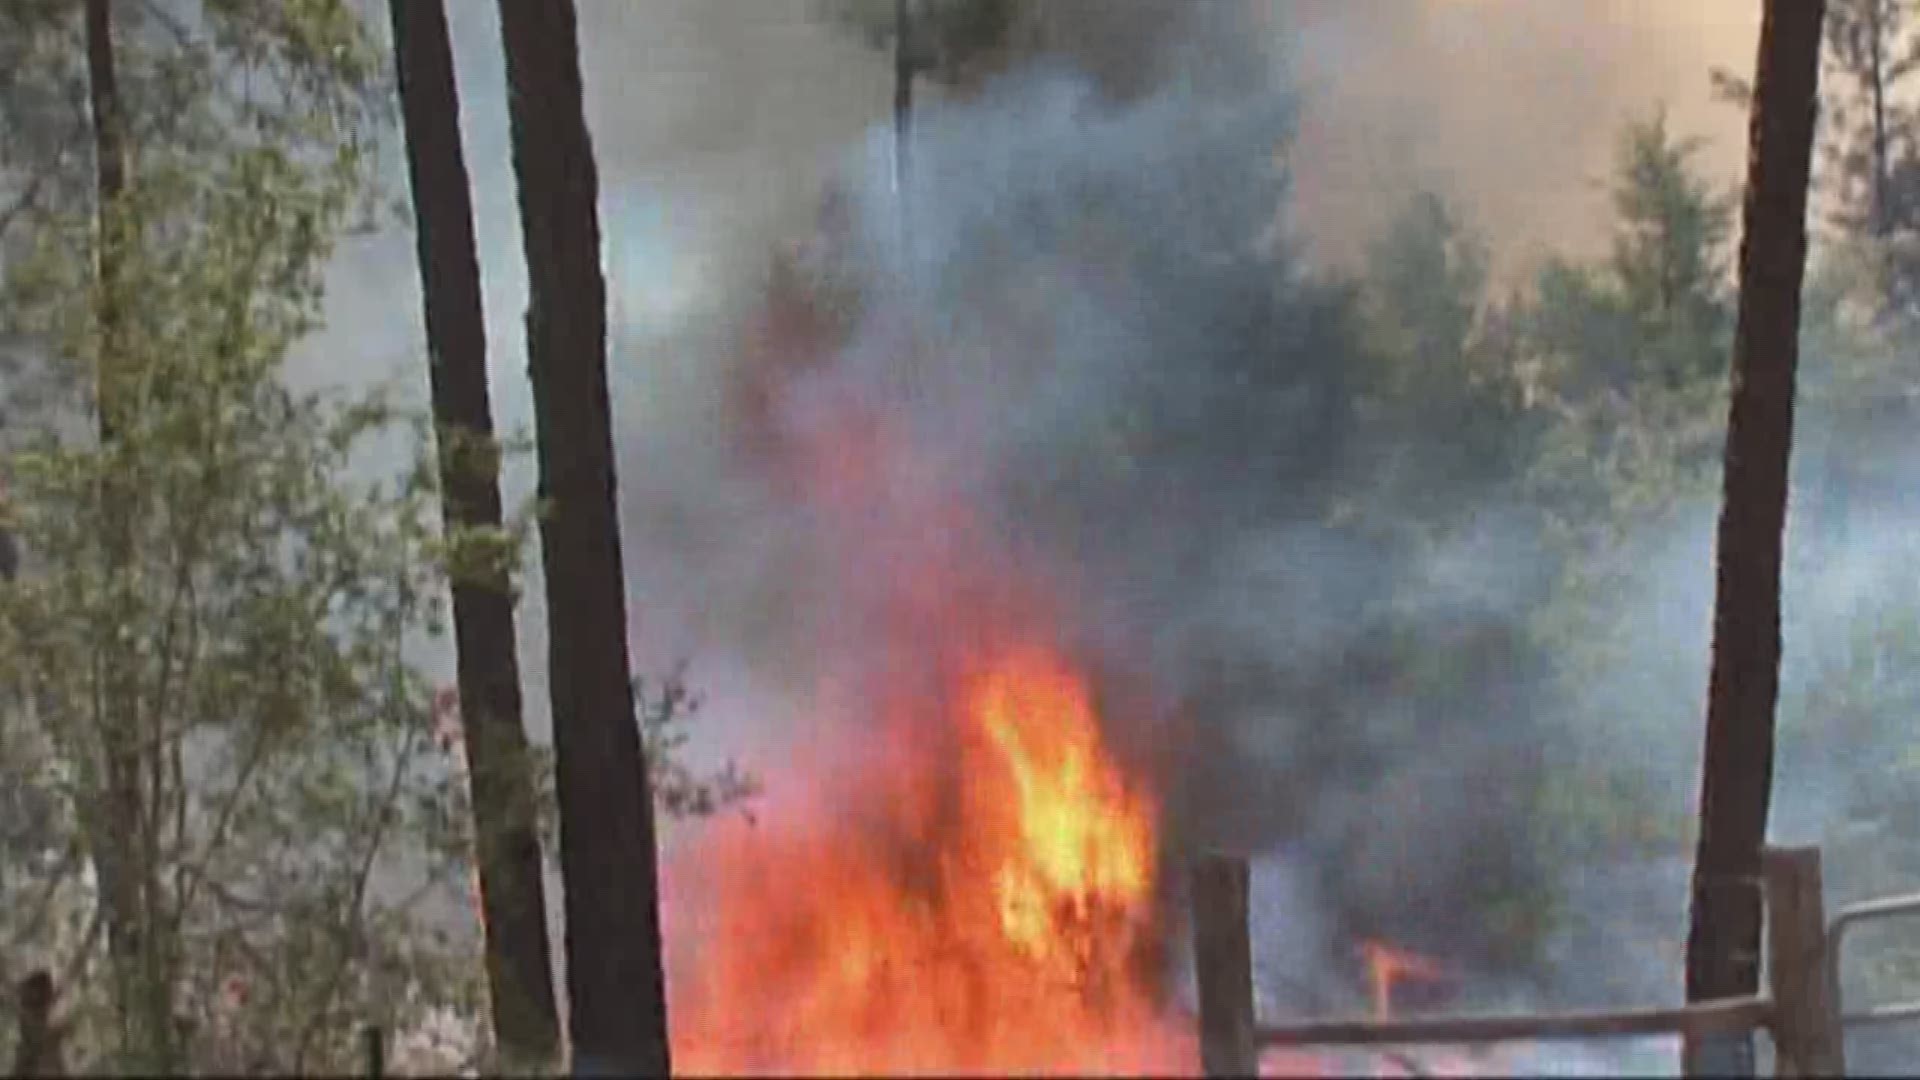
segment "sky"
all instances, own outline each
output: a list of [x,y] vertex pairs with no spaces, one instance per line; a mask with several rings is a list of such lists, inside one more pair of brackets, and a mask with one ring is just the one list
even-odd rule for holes
[[[1276,0],[1260,10],[1305,97],[1300,134],[1291,159],[1296,185],[1295,221],[1322,260],[1346,260],[1412,191],[1427,186],[1455,200],[1492,241],[1498,268],[1516,274],[1544,251],[1594,246],[1606,214],[1603,182],[1620,125],[1664,108],[1677,132],[1702,138],[1709,172],[1729,186],[1739,179],[1744,117],[1708,93],[1712,67],[1751,68],[1759,4],[1750,0]],[[892,90],[889,60],[815,19],[816,0],[579,0],[580,32],[588,112],[600,169],[605,260],[618,343],[610,359],[617,433],[641,430],[664,411],[704,407],[696,391],[715,329],[750,299],[772,248],[810,222],[823,177],[888,119]],[[505,112],[504,73],[494,4],[450,3],[466,147],[481,244],[496,423],[505,432],[529,432],[532,413],[522,330],[525,290]],[[343,244],[330,273],[327,328],[300,348],[292,368],[299,383],[386,380],[424,400],[424,344],[411,233],[395,226]],[[637,609],[635,653],[643,669],[668,665],[688,648],[669,610],[649,623],[647,581],[671,568],[628,566]],[[530,581],[522,647],[525,673],[538,685],[545,668],[539,589]],[[524,462],[506,475],[508,504],[530,496],[534,478]],[[386,164],[394,195],[407,194],[398,152]],[[544,727],[544,692],[528,694],[536,731]]]
[[[1709,168],[1728,184],[1737,179],[1744,118],[1707,92],[1711,67],[1750,68],[1759,6],[1754,0],[1579,0],[1272,0],[1267,24],[1286,37],[1306,103],[1295,159],[1299,223],[1327,258],[1344,257],[1411,189],[1430,186],[1461,202],[1510,264],[1521,265],[1544,248],[1594,243],[1604,212],[1602,184],[1619,125],[1664,107],[1678,132],[1701,136]],[[581,0],[584,81],[601,174],[610,277],[618,317],[643,333],[670,335],[676,322],[755,270],[774,240],[808,213],[824,170],[887,114],[892,90],[888,60],[813,19],[816,0]],[[495,369],[504,384],[524,382],[516,327],[523,302],[496,14],[491,3],[451,4],[469,165],[475,185],[495,342]],[[333,331],[307,349],[309,364],[383,370],[419,347],[417,287],[407,235],[391,229],[343,248],[332,282]],[[526,390],[503,384],[504,398],[525,401]],[[388,177],[404,193],[397,158]]]

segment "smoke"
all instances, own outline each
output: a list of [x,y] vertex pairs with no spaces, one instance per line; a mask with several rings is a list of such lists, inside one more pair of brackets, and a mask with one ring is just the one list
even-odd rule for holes
[[[1529,615],[1540,560],[1502,502],[1463,481],[1458,499],[1482,505],[1481,529],[1414,554],[1327,521],[1328,505],[1375,482],[1368,431],[1338,410],[1350,372],[1349,309],[1311,273],[1347,260],[1414,189],[1435,188],[1466,207],[1511,273],[1541,252],[1593,246],[1607,211],[1599,190],[1619,123],[1665,104],[1674,129],[1706,137],[1709,169],[1734,182],[1743,117],[1708,98],[1707,70],[1750,65],[1758,6],[1738,0],[1543,4],[1521,0],[1374,0],[1281,4],[1046,0],[1030,65],[969,94],[923,96],[906,237],[888,177],[888,61],[814,21],[809,0],[582,5],[586,78],[603,182],[607,259],[618,325],[613,371],[637,668],[655,673],[686,657],[711,706],[699,753],[735,755],[775,785],[784,747],[818,737],[801,705],[838,650],[876,647],[859,599],[901,564],[856,522],[822,523],[747,455],[737,392],[779,354],[821,354],[778,393],[772,428],[804,435],[852,400],[895,419],[907,442],[890,480],[904,500],[945,494],[987,508],[999,558],[1059,585],[1074,646],[1104,669],[1145,674],[1113,704],[1122,744],[1141,753],[1171,732],[1186,740],[1187,767],[1170,790],[1175,843],[1257,849],[1263,1010],[1351,1011],[1355,962],[1329,943],[1375,932],[1492,968],[1498,992],[1560,1005],[1641,1005],[1676,997],[1687,863],[1682,856],[1552,880],[1565,920],[1546,940],[1546,971],[1510,971],[1474,879],[1528,880],[1537,870],[1483,861],[1529,857],[1512,826],[1543,767],[1591,757],[1684,812],[1692,806],[1710,623],[1712,506],[1696,505],[1636,543],[1623,640],[1577,703],[1502,663]],[[508,430],[530,424],[520,317],[524,297],[496,35],[488,4],[452,11],[483,246],[497,412]],[[1857,609],[1910,567],[1909,515],[1855,523],[1842,544],[1796,517],[1788,612],[1788,708],[1847,657]],[[419,347],[409,238],[389,234],[347,250],[333,282],[331,323],[308,362],[358,357],[384,368]],[[769,249],[818,229],[794,259],[865,297],[820,348],[767,326]],[[1819,738],[1784,740],[1778,833],[1812,838],[1845,802],[1856,767]],[[530,720],[543,730],[544,618],[535,574],[522,622]],[[1410,684],[1384,657],[1411,654],[1452,673]],[[839,222],[816,223],[822,187],[837,189]],[[1802,476],[1794,510],[1819,505],[1818,484]],[[525,464],[508,477],[510,496],[532,491]],[[1875,713],[1864,746],[1891,745]]]
[[1389,213],[1417,190],[1438,190],[1486,225],[1502,268],[1515,273],[1548,251],[1589,248],[1602,238],[1605,206],[1596,193],[1608,174],[1615,135],[1623,123],[1665,107],[1674,130],[1702,137],[1708,172],[1732,183],[1744,158],[1744,115],[1711,97],[1707,73],[1716,66],[1743,73],[1752,66],[1760,6],[1740,0],[1698,0],[1683,5],[1650,0],[1595,0],[1578,4],[1546,4],[1525,0],[1351,0],[1335,3],[1302,2],[1276,5],[1292,29],[1306,104],[1298,162],[1300,212],[1320,257],[1349,260]]
[[[778,340],[751,355],[801,354],[729,378],[770,381],[775,443],[829,440],[850,415],[880,417],[888,451],[860,463],[890,495],[892,520],[814,514],[742,450],[746,421],[717,377],[699,406],[643,427],[623,447],[638,588],[657,612],[683,613],[698,636],[693,655],[739,657],[739,671],[800,688],[843,665],[913,663],[871,613],[944,542],[948,502],[984,511],[997,578],[1048,582],[1069,645],[1113,679],[1105,706],[1122,750],[1155,763],[1168,792],[1169,866],[1200,846],[1295,849],[1326,899],[1330,941],[1378,935],[1482,958],[1496,952],[1495,934],[1479,924],[1479,889],[1527,876],[1513,861],[1535,747],[1519,719],[1532,688],[1492,667],[1513,635],[1525,575],[1490,568],[1513,545],[1495,512],[1478,531],[1422,553],[1329,520],[1332,507],[1363,473],[1371,436],[1350,402],[1357,357],[1347,296],[1312,279],[1285,221],[1287,148],[1297,112],[1277,56],[1240,56],[1234,80],[1170,78],[1153,92],[1116,94],[1066,58],[1050,57],[921,117],[903,216],[882,128],[855,150],[841,175],[841,215],[813,254],[814,275],[851,284],[857,300],[824,349]],[[758,714],[745,745],[777,761],[783,744],[820,735],[798,708]],[[1460,670],[1410,684],[1395,664],[1411,636]],[[1295,973],[1307,985],[1352,979],[1344,955]]]
[[[1057,54],[920,117],[905,234],[887,166],[888,132],[876,125],[837,172],[837,215],[800,261],[862,296],[830,346],[783,385],[773,427],[806,434],[852,402],[897,424],[906,452],[875,463],[904,502],[950,496],[988,508],[1008,568],[1060,583],[1075,644],[1104,669],[1146,673],[1147,694],[1113,703],[1121,744],[1149,747],[1170,731],[1192,740],[1170,794],[1173,844],[1262,850],[1264,1002],[1277,1012],[1353,1009],[1355,961],[1330,944],[1376,934],[1449,957],[1480,979],[1472,992],[1507,1004],[1640,1005],[1676,1000],[1688,860],[1680,842],[1665,857],[1546,877],[1523,833],[1543,771],[1598,765],[1683,817],[1692,807],[1709,638],[1712,504],[1702,499],[1629,544],[1630,590],[1612,600],[1627,613],[1580,702],[1542,683],[1538,664],[1514,660],[1544,560],[1501,501],[1463,481],[1457,498],[1482,504],[1478,529],[1414,554],[1327,521],[1329,503],[1373,484],[1378,435],[1339,411],[1354,359],[1344,302],[1309,272],[1398,200],[1376,187],[1347,221],[1327,191],[1342,164],[1328,132],[1336,116],[1355,142],[1421,129],[1387,183],[1448,182],[1505,245],[1581,246],[1605,207],[1594,188],[1619,122],[1657,103],[1601,67],[1578,96],[1472,89],[1504,103],[1491,117],[1454,101],[1469,94],[1421,46],[1463,15],[1400,5],[1302,9],[1299,38],[1214,30],[1252,50],[1229,81],[1181,77],[1182,49],[1163,51],[1158,86],[1110,86],[1098,66]],[[887,649],[866,635],[859,600],[873,580],[907,572],[877,535],[812,519],[740,458],[727,385],[743,375],[739,337],[710,326],[710,353],[623,446],[637,591],[705,670],[761,686],[749,720],[736,709],[728,738],[774,762],[784,741],[818,737],[771,684],[798,693],[836,650]],[[1793,649],[1838,633],[1850,614],[1830,582],[1885,583],[1898,549],[1876,542],[1790,581],[1788,703],[1830,658]],[[1466,6],[1501,49],[1590,32],[1604,52],[1643,44],[1644,21],[1596,27],[1486,4]],[[1485,882],[1539,883],[1560,900],[1537,966],[1511,957]],[[1784,834],[1829,820],[1833,779],[1821,784],[1789,750],[1779,802]],[[1366,75],[1409,67],[1431,73],[1384,102],[1359,93]],[[1704,86],[1707,55],[1670,46],[1660,55]],[[1508,138],[1525,153],[1449,133],[1451,124]],[[1414,679],[1394,666],[1410,655],[1450,674]],[[1337,85],[1314,73],[1328,53],[1348,61]],[[1531,97],[1550,115],[1529,125],[1512,118]],[[1819,506],[1818,485],[1806,483],[1795,505]]]

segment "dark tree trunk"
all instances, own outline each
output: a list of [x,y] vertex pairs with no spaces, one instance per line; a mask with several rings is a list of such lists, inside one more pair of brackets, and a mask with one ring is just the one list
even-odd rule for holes
[[[115,998],[134,1065],[165,1072],[178,1068],[172,1001],[172,967],[160,929],[167,916],[158,876],[159,837],[143,791],[159,782],[158,740],[138,728],[142,712],[125,644],[115,642],[99,644],[94,675],[102,690],[99,724],[105,786],[100,803],[86,810],[87,832],[100,879]],[[127,286],[121,279],[131,225],[119,216],[129,172],[125,117],[117,81],[111,0],[87,0],[84,9],[85,46],[94,157],[96,250],[95,315],[99,336],[95,386],[97,429],[102,448],[110,451],[129,421],[130,356],[121,303]],[[132,523],[136,494],[118,479],[117,466],[110,463],[101,485],[104,573],[126,573],[133,558]]]
[[[517,661],[514,605],[506,575],[489,567],[478,573],[456,572],[451,583],[460,711],[477,842],[478,875],[495,1037],[508,1060],[536,1067],[551,1064],[560,1046],[540,848]],[[482,295],[470,192],[459,126],[459,104],[444,0],[389,0],[414,208],[444,516],[448,529],[498,529],[502,523],[498,453],[492,429]]]
[[1885,0],[1872,0],[1869,9],[1869,70],[1872,119],[1872,233],[1876,239],[1885,241],[1891,232],[1890,209],[1890,148],[1887,107],[1886,16]]
[[895,0],[894,85],[893,119],[894,123],[894,177],[896,196],[900,200],[903,229],[907,214],[905,207],[909,162],[909,150],[913,104],[913,85],[915,73],[911,11],[911,0]]
[[60,1031],[53,1020],[55,989],[51,978],[45,970],[36,970],[18,983],[14,1005],[17,1017],[17,1032],[12,1077],[56,1077],[65,1075]]
[[555,737],[565,899],[569,1026],[576,1072],[664,1075],[670,1066],[661,949],[655,828],[649,781],[633,705],[605,355],[606,318],[597,209],[597,176],[585,114],[572,0],[500,0],[512,143],[530,291],[527,325],[529,367],[535,402],[541,495],[546,505],[541,530],[549,629],[549,681]]
[[[1761,858],[1770,800],[1780,653],[1780,585],[1802,285],[1806,248],[1806,211],[1824,0],[1768,0],[1764,9],[1750,125],[1750,153],[1740,256],[1740,297],[1731,375],[1732,389],[1725,452],[1723,506],[1718,526],[1716,600],[1696,858],[1686,970],[1687,999],[1695,1002],[1757,992],[1762,918]],[[1689,1044],[1688,1074],[1750,1066],[1751,1039],[1740,1046]],[[1721,1054],[1743,1054],[1745,1063]]]

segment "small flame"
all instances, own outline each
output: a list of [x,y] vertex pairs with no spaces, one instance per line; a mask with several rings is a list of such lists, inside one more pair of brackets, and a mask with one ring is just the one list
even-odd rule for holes
[[[1393,1018],[1393,993],[1396,986],[1406,981],[1439,982],[1450,978],[1441,961],[1378,941],[1366,941],[1359,947],[1367,969],[1375,1019],[1386,1020]],[[1375,1076],[1435,1076],[1448,1077],[1481,1075],[1493,1068],[1493,1059],[1476,1061],[1474,1054],[1452,1050],[1426,1052],[1418,1057],[1403,1053],[1381,1053],[1375,1069]]]
[[1445,971],[1437,960],[1397,948],[1381,941],[1366,941],[1361,944],[1360,950],[1367,967],[1374,1016],[1378,1019],[1390,1019],[1392,1015],[1392,997],[1395,986],[1403,980],[1436,981],[1446,978]]

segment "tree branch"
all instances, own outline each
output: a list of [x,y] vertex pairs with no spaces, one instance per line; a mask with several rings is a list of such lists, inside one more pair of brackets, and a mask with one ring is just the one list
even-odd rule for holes
[[322,1025],[330,1021],[341,983],[353,959],[355,938],[360,934],[366,892],[372,869],[383,844],[390,820],[419,745],[419,734],[409,730],[403,734],[403,743],[384,797],[379,803],[369,833],[369,840],[354,879],[351,891],[352,900],[344,912],[336,934],[337,960],[318,1006],[311,1011],[309,1020],[302,1032],[294,1058],[292,1072],[302,1073],[312,1044]]

